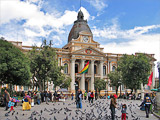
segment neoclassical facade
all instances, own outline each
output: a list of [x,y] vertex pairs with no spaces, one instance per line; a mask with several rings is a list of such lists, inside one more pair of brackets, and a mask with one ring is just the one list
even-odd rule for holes
[[[58,49],[57,53],[58,57],[58,62],[60,66],[66,66],[65,70],[63,72],[71,77],[72,80],[71,85],[70,91],[74,93],[75,89],[79,88],[84,92],[89,90],[94,91],[94,79],[97,78],[105,79],[107,81],[106,90],[111,93],[114,92],[114,87],[110,87],[110,81],[107,77],[107,74],[115,70],[117,66],[117,62],[122,56],[122,54],[105,53],[103,52],[103,48],[101,48],[99,43],[93,40],[93,35],[87,23],[87,20],[84,20],[84,16],[81,10],[80,10],[78,14],[77,19],[74,23],[74,24],[69,34],[68,38],[68,42],[62,49]],[[89,61],[90,61],[89,69],[87,73],[85,74],[78,74],[79,71],[84,67],[88,60]],[[151,64],[154,72],[154,63],[155,59],[154,58],[154,54],[148,54],[146,55],[152,58],[152,62]],[[123,92],[124,86],[122,84],[121,88]],[[75,86],[76,83],[79,86]],[[135,55],[138,54],[137,52]]]
[[[70,93],[75,93],[75,90],[79,88],[84,92],[89,90],[93,91],[95,90],[94,85],[94,79],[96,78],[100,78],[106,80],[104,81],[108,81],[106,87],[107,92],[110,93],[114,93],[115,91],[114,86],[110,86],[110,81],[106,75],[117,68],[117,61],[123,56],[122,54],[106,53],[103,52],[103,48],[101,48],[99,43],[93,40],[93,35],[91,30],[87,23],[87,20],[84,20],[84,16],[81,10],[78,13],[77,20],[75,21],[73,26],[69,34],[68,39],[68,43],[62,48],[56,48],[57,51],[58,61],[59,66],[66,66],[64,70],[62,72],[67,75],[71,77],[72,81],[71,82],[71,86],[69,89]],[[22,46],[22,42],[16,42],[12,41],[13,44],[20,47],[23,52],[26,52],[28,48],[33,48],[30,46]],[[90,61],[88,72],[84,74],[78,74],[78,72],[82,70],[87,62]],[[155,71],[154,68],[154,60],[155,62],[154,54],[145,54],[152,59],[151,65],[153,73]],[[155,79],[153,75],[153,87],[155,84]],[[121,85],[122,92],[124,92],[124,87],[125,86]],[[140,53],[135,53],[135,55],[136,55]]]

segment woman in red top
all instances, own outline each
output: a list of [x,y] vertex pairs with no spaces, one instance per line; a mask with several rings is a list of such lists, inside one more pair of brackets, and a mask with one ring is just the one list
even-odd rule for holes
[[91,98],[91,103],[93,103],[94,95],[94,93],[92,91],[90,96]]

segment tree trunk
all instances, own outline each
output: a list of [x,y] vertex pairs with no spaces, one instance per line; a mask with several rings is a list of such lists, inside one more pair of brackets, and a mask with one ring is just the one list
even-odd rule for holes
[[44,90],[42,89],[42,85],[40,84],[38,84],[39,88],[39,92],[40,91]]
[[135,90],[135,97],[136,99],[138,95],[137,90],[136,88]]
[[116,96],[118,92],[118,87],[116,87]]
[[131,90],[131,95],[133,92],[133,87]]

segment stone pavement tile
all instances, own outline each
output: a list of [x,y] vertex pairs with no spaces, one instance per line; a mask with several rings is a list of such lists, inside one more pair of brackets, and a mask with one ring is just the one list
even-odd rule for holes
[[[110,115],[110,110],[109,108],[110,100],[102,99],[100,99],[96,101],[95,100],[93,104],[89,104],[88,101],[84,101],[83,99],[82,105],[83,103],[83,108],[81,109],[77,109],[74,101],[68,100],[64,102],[50,102],[48,106],[46,103],[39,104],[41,105],[36,105],[33,107],[32,107],[30,111],[22,111],[22,106],[17,106],[19,107],[15,108],[14,107],[15,111],[14,115],[12,115],[13,112],[10,113],[8,117],[5,117],[5,113],[7,113],[1,106],[0,110],[0,120],[9,120],[16,120],[15,115],[18,119],[19,120],[30,120],[32,119],[28,119],[31,115],[32,113],[33,115],[33,120],[35,119],[40,120],[40,116],[41,118],[41,120],[56,120],[54,119],[61,120],[67,120],[65,119],[72,120],[86,120],[86,118],[89,120],[99,120],[103,119],[107,120],[104,116],[108,117],[108,120],[111,120],[109,119]],[[139,109],[138,104],[139,106],[141,102],[136,100],[117,100],[118,106],[118,107],[116,110],[116,112],[117,120],[121,120],[121,110],[119,109],[120,105],[125,103],[128,106],[127,111],[128,120],[136,120],[137,117],[140,120],[157,120],[159,119],[150,114],[150,118],[145,118],[145,112],[140,110]],[[41,116],[41,110],[43,111]]]

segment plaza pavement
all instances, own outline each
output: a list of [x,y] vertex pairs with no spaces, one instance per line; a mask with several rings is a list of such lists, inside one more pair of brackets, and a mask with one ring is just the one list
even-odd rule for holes
[[[12,110],[11,114],[10,112],[8,117],[4,116],[7,112],[8,111],[4,111],[4,107],[0,107],[0,120],[110,120],[110,110],[109,108],[110,100],[104,99],[98,99],[96,102],[95,100],[93,104],[89,104],[88,101],[84,101],[83,99],[82,105],[83,103],[83,108],[81,109],[76,109],[76,106],[74,101],[68,100],[64,102],[49,102],[49,104],[43,103],[39,105],[34,105],[36,106],[32,107],[30,111],[22,111],[22,106],[18,106],[18,107],[13,109],[15,109],[14,115]],[[153,115],[151,113],[149,118],[145,118],[145,112],[140,110],[139,109],[138,104],[139,106],[141,102],[138,100],[122,100],[120,99],[116,101],[120,107],[121,104],[126,104],[127,106],[127,112],[128,120],[159,120]],[[121,120],[120,115],[121,117],[121,111],[118,107],[116,110],[116,120]]]

